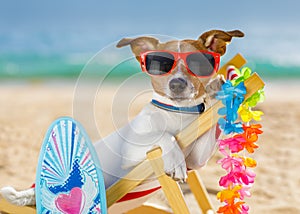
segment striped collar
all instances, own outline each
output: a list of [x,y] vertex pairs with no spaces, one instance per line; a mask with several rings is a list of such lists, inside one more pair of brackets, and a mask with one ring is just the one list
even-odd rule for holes
[[204,103],[201,103],[195,106],[187,107],[180,107],[167,104],[161,102],[154,99],[152,99],[151,103],[155,106],[160,108],[166,110],[178,113],[198,114],[204,113],[205,107]]

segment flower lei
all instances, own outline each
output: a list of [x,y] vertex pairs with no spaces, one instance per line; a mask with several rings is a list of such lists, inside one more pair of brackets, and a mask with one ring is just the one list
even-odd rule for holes
[[[245,155],[247,150],[248,153],[253,153],[259,147],[256,143],[259,134],[262,134],[261,128],[262,128],[261,124],[250,124],[249,122],[253,120],[257,121],[261,120],[263,113],[262,111],[254,111],[251,109],[264,100],[264,90],[262,89],[258,91],[249,98],[244,101],[244,96],[246,93],[246,89],[244,85],[244,81],[251,76],[251,70],[248,68],[244,68],[240,70],[234,69],[238,77],[233,80],[227,80],[223,85],[221,91],[218,92],[217,99],[221,100],[225,107],[219,109],[218,113],[224,117],[220,118],[218,122],[221,129],[228,138],[219,140],[219,150],[225,157],[217,161],[227,173],[226,175],[221,177],[218,184],[225,189],[221,190],[217,195],[218,200],[223,203],[226,203],[216,212],[227,214],[248,214],[249,208],[243,201],[245,197],[251,197],[249,190],[254,183],[255,173],[250,169],[256,167],[257,163],[254,159]],[[236,122],[239,117],[241,121]]]

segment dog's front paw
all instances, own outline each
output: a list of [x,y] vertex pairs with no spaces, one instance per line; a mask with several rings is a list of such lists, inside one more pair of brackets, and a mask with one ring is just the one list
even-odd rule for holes
[[160,145],[162,149],[162,158],[164,162],[164,169],[165,173],[176,181],[185,182],[187,178],[187,169],[184,155],[177,142],[174,136],[171,140],[172,141],[166,142]]
[[22,191],[17,191],[12,187],[5,187],[0,190],[0,193],[2,196],[4,198],[9,202],[12,204],[19,206],[26,206],[35,205],[36,201],[35,200],[35,193],[34,188],[32,188]]
[[224,76],[222,75],[216,75],[218,76],[213,79],[211,79],[208,83],[205,88],[207,94],[211,97],[215,97],[216,93],[220,90],[222,86],[225,82]]

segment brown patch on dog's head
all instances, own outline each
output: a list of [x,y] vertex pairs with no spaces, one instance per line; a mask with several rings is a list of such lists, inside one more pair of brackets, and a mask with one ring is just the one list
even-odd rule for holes
[[203,33],[197,40],[187,39],[181,41],[177,40],[169,41],[165,43],[160,43],[156,38],[150,37],[126,38],[124,38],[118,42],[117,46],[118,48],[123,47],[129,45],[131,46],[132,51],[139,60],[140,53],[150,50],[167,50],[178,51],[178,42],[181,42],[180,46],[181,52],[191,51],[190,48],[193,47],[197,50],[210,50],[214,52],[221,54],[219,55],[224,55],[226,51],[226,47],[231,41],[233,37],[243,37],[244,33],[238,30],[230,31],[225,32],[221,30],[210,30],[210,31]]
[[[117,45],[118,48],[125,46],[130,45],[133,53],[138,61],[140,61],[140,54],[150,50],[167,50],[177,52],[190,52],[200,50],[206,50],[218,53],[223,56],[226,51],[226,47],[231,41],[233,37],[243,37],[244,35],[241,31],[237,30],[231,31],[211,30],[204,33],[196,40],[189,39],[181,40],[174,40],[162,43],[157,39],[152,37],[140,37],[132,39],[130,38],[125,38],[119,41]],[[192,75],[188,72],[182,60],[179,60],[175,68],[170,75],[158,76],[151,76],[151,80],[154,90],[159,94],[178,101],[192,99],[197,99],[205,94],[205,88],[210,79],[211,78],[199,78]],[[177,93],[172,92],[170,83],[176,79],[186,87],[186,89]]]
[[124,38],[118,42],[119,43],[115,46],[119,48],[122,47],[129,45],[131,46],[132,51],[135,55],[138,61],[140,60],[140,54],[146,51],[151,50],[156,50],[159,43],[159,42],[160,41],[155,38],[151,37],[139,37],[134,39],[128,38]]
[[226,51],[226,47],[231,41],[233,37],[244,37],[244,33],[238,30],[230,31],[224,32],[226,31],[216,30],[211,30],[201,35],[198,39],[199,41],[203,41],[202,42],[207,49],[220,54],[220,55],[224,55]]

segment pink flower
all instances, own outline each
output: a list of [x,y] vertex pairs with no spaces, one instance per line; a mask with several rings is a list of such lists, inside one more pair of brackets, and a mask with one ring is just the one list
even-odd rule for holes
[[222,168],[226,170],[228,172],[229,172],[235,169],[235,168],[239,168],[244,167],[244,162],[242,158],[232,156],[228,156],[226,157],[221,159],[216,162],[220,164],[221,164]]
[[234,173],[231,172],[226,175],[221,177],[219,181],[219,185],[225,187],[227,187],[231,185],[232,184],[233,184],[237,183],[237,179],[235,178]]
[[247,170],[242,171],[244,172],[240,172],[240,178],[242,182],[243,183],[247,185],[254,183],[254,180],[256,175],[253,171]]
[[239,191],[240,199],[243,200],[244,200],[245,197],[250,197],[251,195],[250,191],[248,190],[252,187],[248,186],[243,186],[242,188],[237,191]]
[[245,204],[243,204],[242,206],[241,204],[240,210],[241,214],[248,214],[249,208],[249,206]]
[[242,137],[233,137],[235,138],[230,138],[222,140],[219,140],[219,150],[224,154],[226,148],[228,148],[229,149],[231,153],[237,153],[243,150],[244,148],[243,143],[247,141]]
[[243,168],[239,168],[237,167],[232,170],[226,175],[221,177],[219,181],[219,185],[224,187],[228,187],[228,186],[233,184],[242,185],[248,185],[254,183],[255,173],[242,167]]

